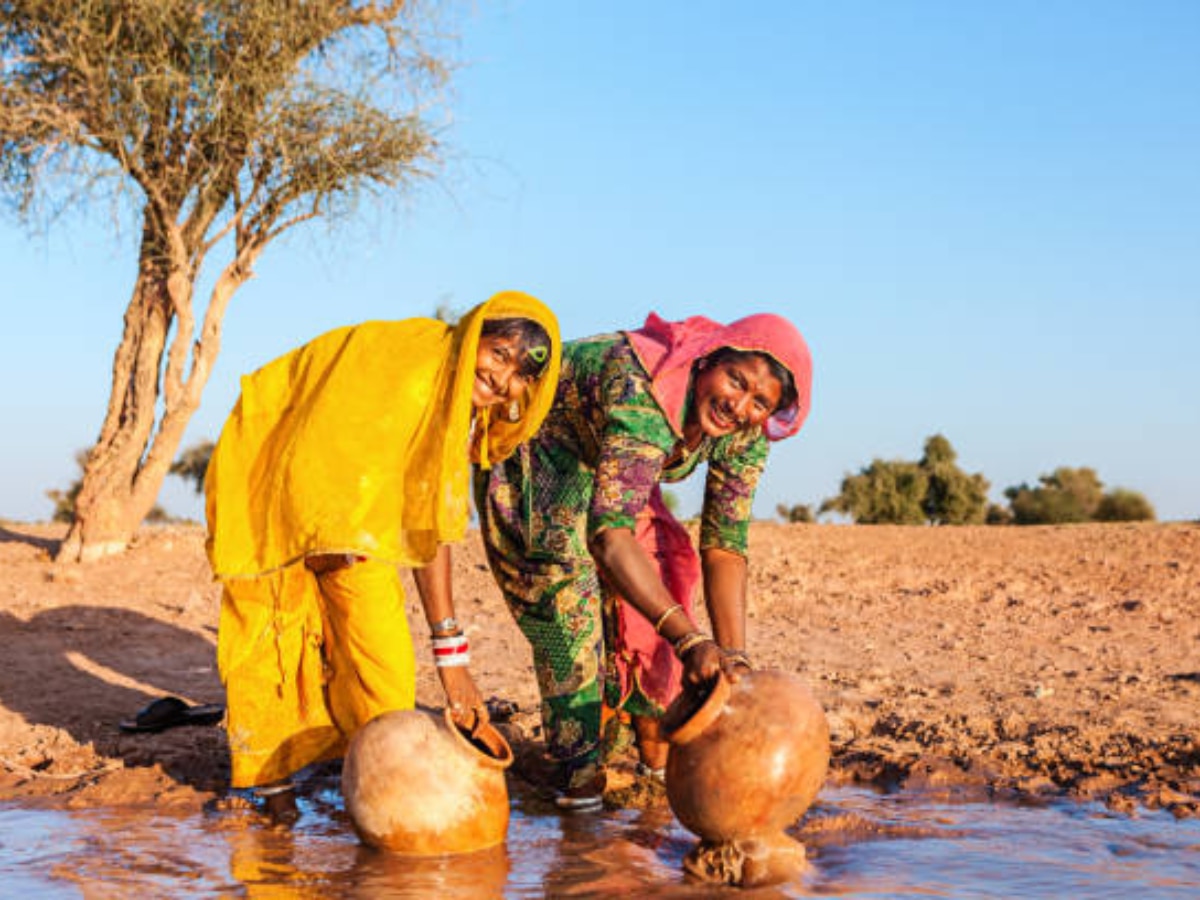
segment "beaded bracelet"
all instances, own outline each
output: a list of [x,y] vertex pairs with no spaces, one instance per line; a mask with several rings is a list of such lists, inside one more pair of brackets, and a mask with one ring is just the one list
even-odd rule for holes
[[664,612],[659,615],[654,624],[654,629],[657,634],[661,634],[662,627],[672,614],[683,611],[683,605],[676,603],[667,608]]
[[470,658],[469,651],[469,642],[464,633],[452,636],[433,638],[432,643],[435,667],[459,667],[469,665]]

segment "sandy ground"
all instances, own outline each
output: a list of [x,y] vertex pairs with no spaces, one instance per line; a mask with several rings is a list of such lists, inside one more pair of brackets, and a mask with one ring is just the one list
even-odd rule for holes
[[[798,672],[827,709],[833,737],[832,782],[857,781],[965,798],[1062,796],[1104,800],[1113,809],[1136,815],[1139,807],[1166,808],[1181,818],[1200,815],[1200,524],[1100,525],[1034,528],[905,528],[755,523],[752,529],[750,652],[758,665]],[[223,793],[229,774],[222,728],[186,727],[149,735],[126,735],[116,726],[156,697],[171,693],[199,703],[224,700],[214,661],[219,589],[210,579],[198,525],[146,528],[128,554],[81,567],[58,567],[50,560],[62,528],[12,523],[0,528],[0,647],[0,801],[33,805],[199,805]],[[477,533],[455,557],[457,603],[472,640],[473,671],[484,693],[516,702],[519,710],[510,730],[519,756],[537,756],[536,691],[525,646],[486,571]],[[421,666],[418,701],[432,705],[441,702],[433,669]],[[425,626],[410,601],[417,645],[425,646]]]

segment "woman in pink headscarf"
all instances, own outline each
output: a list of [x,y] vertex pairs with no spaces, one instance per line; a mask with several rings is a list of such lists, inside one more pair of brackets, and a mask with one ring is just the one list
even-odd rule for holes
[[[752,315],[725,326],[700,316],[672,323],[651,314],[641,329],[567,342],[554,404],[537,435],[503,463],[476,475],[476,500],[490,565],[519,627],[531,643],[549,754],[560,766],[559,806],[569,809],[599,809],[603,794],[602,733],[605,707],[633,717],[643,768],[656,773],[665,762],[666,746],[658,737],[657,721],[684,679],[700,685],[723,671],[733,679],[750,662],[745,652],[746,550],[753,497],[772,442],[796,434],[809,411],[811,359],[803,337],[788,320],[769,314]],[[687,533],[663,505],[659,484],[686,478],[703,461],[708,467],[697,554]],[[712,636],[698,629],[691,614],[693,594],[702,582]]]

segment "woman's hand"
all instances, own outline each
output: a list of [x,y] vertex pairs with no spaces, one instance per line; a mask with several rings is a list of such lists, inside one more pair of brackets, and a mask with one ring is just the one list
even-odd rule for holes
[[748,657],[744,651],[721,648],[721,670],[727,680],[732,684],[736,683],[742,675],[749,673],[753,668]]
[[749,659],[743,651],[727,650],[720,647],[713,640],[706,640],[685,653],[683,661],[684,671],[683,676],[685,683],[697,686],[707,684],[720,672],[732,685],[743,675],[753,670]]
[[466,666],[445,666],[437,669],[452,717],[461,727],[473,732],[489,721],[489,714],[483,698]]
[[715,642],[710,639],[698,644],[686,652],[683,657],[683,679],[686,684],[697,686],[705,685],[711,682],[723,668],[722,664],[723,656],[719,647]]

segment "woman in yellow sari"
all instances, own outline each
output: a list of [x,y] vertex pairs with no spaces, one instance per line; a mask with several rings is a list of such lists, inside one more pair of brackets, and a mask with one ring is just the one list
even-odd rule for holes
[[556,319],[542,303],[524,293],[504,292],[474,308],[454,327],[433,319],[370,322],[331,331],[243,378],[241,397],[223,429],[205,478],[209,559],[224,588],[218,639],[218,664],[227,694],[227,726],[234,788],[283,784],[303,766],[342,755],[350,735],[381,712],[415,706],[415,667],[398,567],[411,567],[433,639],[435,663],[451,709],[467,727],[486,719],[487,711],[468,670],[467,638],[453,615],[449,544],[463,539],[468,521],[469,465],[488,466],[505,458],[537,429],[552,401],[558,375],[560,344]]

